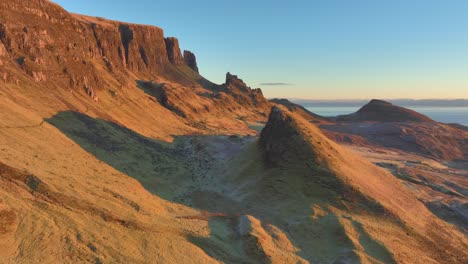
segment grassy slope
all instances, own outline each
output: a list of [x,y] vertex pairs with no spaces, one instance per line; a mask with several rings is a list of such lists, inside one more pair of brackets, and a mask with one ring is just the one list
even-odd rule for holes
[[[318,263],[342,260],[381,263],[397,262],[428,263],[439,261],[443,257],[449,262],[455,262],[456,255],[463,257],[459,250],[466,248],[466,241],[451,227],[439,221],[390,175],[353,153],[349,152],[327,139],[316,127],[300,117],[291,113],[292,129],[296,131],[296,136],[285,141],[316,154],[312,159],[304,157],[276,166],[265,164],[262,150],[255,141],[232,138],[214,140],[209,137],[194,140],[178,138],[171,144],[145,137],[117,124],[73,112],[64,112],[49,119],[40,127],[0,129],[0,137],[2,145],[0,160],[3,164],[25,171],[24,176],[12,182],[11,171],[4,172],[0,181],[2,194],[2,217],[10,224],[3,233],[5,250],[2,256],[11,262],[27,262],[32,259],[47,261],[58,257],[72,261],[108,260],[137,262],[147,259],[188,263],[184,256],[191,252],[196,255],[191,261],[229,261],[233,262],[266,261],[281,263],[288,259]],[[37,123],[42,120],[37,114],[3,97],[1,120],[22,124]],[[252,215],[251,231],[240,237],[238,232],[241,215]],[[33,191],[28,175],[33,175],[51,194]],[[204,215],[199,210],[222,214],[220,217],[194,219],[186,216]],[[30,241],[23,238],[32,233],[38,240]],[[372,201],[377,201],[386,209],[382,210]],[[434,227],[444,232],[434,232]]]
[[[2,237],[2,249],[0,253],[0,263],[51,263],[60,259],[65,263],[90,262],[143,262],[148,260],[172,262],[197,262],[201,263],[216,262],[186,240],[186,236],[209,236],[209,228],[205,222],[196,222],[176,218],[176,216],[195,214],[193,209],[163,200],[147,192],[138,182],[97,159],[68,138],[48,123],[44,123],[41,127],[26,129],[0,129],[1,148],[0,153],[1,168],[0,185],[1,198],[0,203],[0,218],[7,231],[0,233]],[[13,104],[2,104],[2,120],[15,120],[15,123],[28,123],[41,120],[34,113]],[[43,186],[38,189],[35,185]]]
[[[212,189],[228,196],[229,204],[241,213],[253,215],[266,223],[271,223],[286,231],[288,236],[300,250],[298,254],[304,258],[318,263],[357,258],[364,262],[378,261],[390,264],[390,260],[404,263],[436,263],[441,261],[456,263],[467,257],[463,251],[467,249],[466,239],[455,228],[439,220],[433,215],[391,175],[360,157],[338,146],[329,140],[314,126],[295,114],[287,114],[293,121],[293,129],[299,134],[291,138],[283,138],[281,142],[294,141],[297,148],[312,148],[317,157],[295,157],[280,166],[273,167],[265,165],[263,152],[255,143],[219,170],[227,172]],[[308,165],[309,158],[316,159],[320,165],[317,169]],[[198,205],[210,207],[210,203]]]
[[[207,115],[203,120],[209,129],[193,127],[191,123],[163,107],[137,86],[136,80],[150,80],[177,88],[196,81],[195,90],[212,85],[183,67],[169,70],[165,77],[128,73],[128,85],[124,87],[106,70],[101,60],[88,58],[88,62],[105,86],[97,88],[99,102],[93,102],[83,91],[34,82],[11,59],[1,59],[6,63],[3,67],[17,82],[0,83],[0,248],[0,263],[48,263],[60,261],[66,263],[128,263],[157,262],[180,263],[241,262],[267,262],[280,263],[309,260],[315,262],[346,261],[379,262],[400,261],[428,263],[441,259],[452,261],[451,255],[466,249],[466,244],[454,230],[436,220],[389,176],[360,158],[343,150],[328,140],[314,127],[299,117],[295,117],[300,143],[324,155],[319,162],[334,172],[335,176],[365,195],[358,198],[358,204],[341,196],[336,180],[330,181],[331,176],[298,160],[281,167],[270,168],[265,165],[262,152],[255,143],[232,143],[236,139],[198,140],[187,143],[185,138],[170,144],[161,141],[172,141],[176,135],[210,134],[252,134],[247,124],[235,118],[250,114],[243,108],[233,116]],[[378,201],[386,208],[406,222],[404,227],[398,222],[369,210],[369,204],[359,205],[361,201],[369,202],[369,197]],[[448,254],[429,242],[435,238],[447,243]],[[246,218],[247,231],[240,237],[238,229]],[[431,232],[435,225],[446,234],[437,236]],[[188,147],[188,157],[179,154]],[[218,213],[217,218],[205,216]],[[225,146],[231,146],[227,155]]]

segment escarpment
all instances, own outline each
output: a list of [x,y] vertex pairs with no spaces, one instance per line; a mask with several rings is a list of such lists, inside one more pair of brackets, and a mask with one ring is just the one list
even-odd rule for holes
[[[83,78],[87,77],[88,86],[99,89],[106,84],[99,81],[102,77],[102,68],[123,87],[129,84],[129,77],[136,74],[142,77],[147,77],[166,74],[171,64],[179,65],[185,63],[176,38],[165,38],[163,30],[154,26],[140,25],[107,20],[100,18],[68,13],[60,7],[48,1],[30,1],[26,2],[14,0],[0,3],[0,56],[9,57],[9,65],[14,66],[19,66],[25,73],[38,82],[46,81],[62,87],[78,88],[83,89],[84,85]],[[195,56],[190,53],[187,59],[191,68],[196,69]]]
[[165,42],[167,50],[168,57],[170,62],[174,64],[182,64],[184,63],[184,59],[181,52],[179,45],[178,39],[177,39],[173,37],[169,37],[165,39]]
[[[3,66],[0,70],[0,80],[10,85],[37,86],[48,90],[47,96],[54,97],[62,109],[70,109],[95,112],[99,116],[110,119],[109,114],[102,109],[115,108],[130,101],[147,99],[170,111],[172,116],[187,125],[203,133],[225,127],[245,131],[249,129],[245,122],[265,121],[270,108],[269,103],[259,89],[252,89],[235,76],[229,74],[225,85],[216,85],[199,75],[196,55],[186,49],[182,55],[178,39],[174,37],[165,37],[162,29],[154,26],[142,25],[114,21],[101,18],[69,13],[59,6],[47,1],[36,0],[25,2],[17,0],[0,3],[0,62]],[[145,90],[146,96],[139,94],[143,91],[136,86],[143,82],[154,83],[160,88]],[[67,97],[63,95],[63,91],[68,91]],[[76,101],[87,100],[85,104]],[[49,104],[53,109],[55,104]],[[202,121],[210,124],[200,124]],[[114,120],[122,117],[113,117]]]
[[198,73],[199,71],[197,64],[196,58],[195,53],[194,55],[191,51],[185,50],[184,51],[184,63],[188,66],[193,70]]

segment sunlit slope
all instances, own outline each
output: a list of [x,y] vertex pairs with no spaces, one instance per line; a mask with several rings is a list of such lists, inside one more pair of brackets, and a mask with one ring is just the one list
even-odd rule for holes
[[[200,134],[255,134],[249,124],[266,120],[270,106],[259,89],[252,89],[235,76],[228,73],[225,84],[217,85],[207,80],[183,61],[177,39],[165,36],[162,29],[154,26],[134,24],[72,14],[52,2],[39,0],[25,1],[14,0],[0,3],[0,94],[8,108],[9,100],[32,111],[42,118],[49,118],[62,111],[75,111],[122,125],[149,137],[171,141],[173,135]],[[1,122],[0,126],[20,126],[25,125],[15,122]],[[26,123],[31,127],[38,123]]]
[[[298,249],[296,254],[313,263],[333,263],[334,261],[374,263],[459,263],[467,259],[466,251],[467,247],[466,240],[454,227],[439,220],[400,183],[390,174],[357,155],[344,149],[328,139],[313,124],[281,107],[275,107],[266,126],[262,132],[259,142],[251,145],[235,158],[229,161],[213,178],[218,178],[212,188],[206,187],[212,192],[221,192],[226,198],[226,211],[251,215],[265,224],[272,224],[281,229]],[[220,200],[214,204],[201,200],[199,206],[222,208]]]
[[[135,180],[94,157],[64,135],[51,125],[46,122],[37,127],[0,129],[0,263],[81,263],[146,263],[150,262],[183,263],[204,263],[217,262],[187,240],[188,236],[202,237],[209,236],[210,232],[206,222],[185,220],[176,216],[198,214],[193,209],[163,200],[149,193]],[[37,115],[13,104],[1,110],[2,120],[14,120],[18,123],[34,123],[41,120]]]
[[271,106],[259,89],[252,89],[236,76],[228,73],[224,84],[218,85],[211,83],[187,65],[181,64],[173,38],[167,39],[159,28],[70,14],[50,1],[38,0],[24,1],[13,0],[0,2],[0,263],[352,263],[467,263],[466,239],[451,226],[438,220],[392,176],[355,154],[349,152],[329,140],[311,122],[329,122],[300,109],[293,114],[283,107],[275,107],[259,140],[251,136],[257,133],[251,127],[267,120]]

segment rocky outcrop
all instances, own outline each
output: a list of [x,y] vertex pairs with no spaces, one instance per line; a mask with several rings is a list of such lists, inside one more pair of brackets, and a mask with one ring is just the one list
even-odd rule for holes
[[286,107],[290,111],[296,113],[300,115],[311,122],[316,123],[328,123],[330,120],[327,118],[316,114],[311,112],[304,107],[300,105],[294,103],[286,99],[280,99],[276,98],[274,99],[270,99],[270,103],[271,102],[278,105],[282,105]]
[[236,75],[232,75],[229,71],[226,75],[225,83],[226,87],[230,88],[231,90],[235,89],[245,91],[249,91],[250,89],[243,81],[242,79],[238,78],[238,76]]
[[2,57],[7,55],[7,52],[2,42],[0,40],[0,66],[3,66],[4,64],[4,63],[1,58]]
[[0,57],[8,55],[7,54],[7,52],[5,48],[3,43],[1,41],[0,43]]
[[268,109],[270,108],[270,104],[263,94],[260,88],[252,89],[244,83],[245,82],[236,75],[232,75],[229,71],[226,75],[226,79],[225,83],[221,87],[221,91],[232,96],[238,102],[242,105],[245,105],[251,107],[255,107],[259,109],[264,110],[263,113],[269,113]]
[[178,39],[173,37],[169,37],[165,39],[166,47],[169,61],[174,64],[182,64],[184,63],[184,59],[181,52],[179,45]]
[[196,72],[198,73],[199,71],[197,64],[196,58],[195,53],[194,55],[191,51],[185,50],[184,51],[184,63]]
[[417,112],[412,110],[397,106],[385,101],[373,99],[367,104],[360,109],[355,113],[348,115],[338,116],[336,121],[365,121],[388,122],[433,122],[433,120],[428,117]]
[[293,117],[282,108],[274,105],[271,110],[267,124],[261,132],[259,143],[262,148],[263,148],[266,160],[269,164],[281,166],[295,160],[307,157],[316,157],[313,150],[301,134],[301,130]]

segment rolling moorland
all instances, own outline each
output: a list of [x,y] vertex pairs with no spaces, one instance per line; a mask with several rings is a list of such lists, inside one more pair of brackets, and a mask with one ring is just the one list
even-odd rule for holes
[[260,89],[252,89],[234,74],[227,73],[224,84],[214,84],[200,75],[195,53],[180,50],[177,38],[165,36],[162,29],[152,26],[132,24],[70,13],[54,3],[44,0],[0,1],[0,263],[468,263],[468,257],[468,128],[460,125],[439,123],[421,114],[384,101],[372,100],[354,114],[330,118],[317,115],[285,99],[267,100]]

